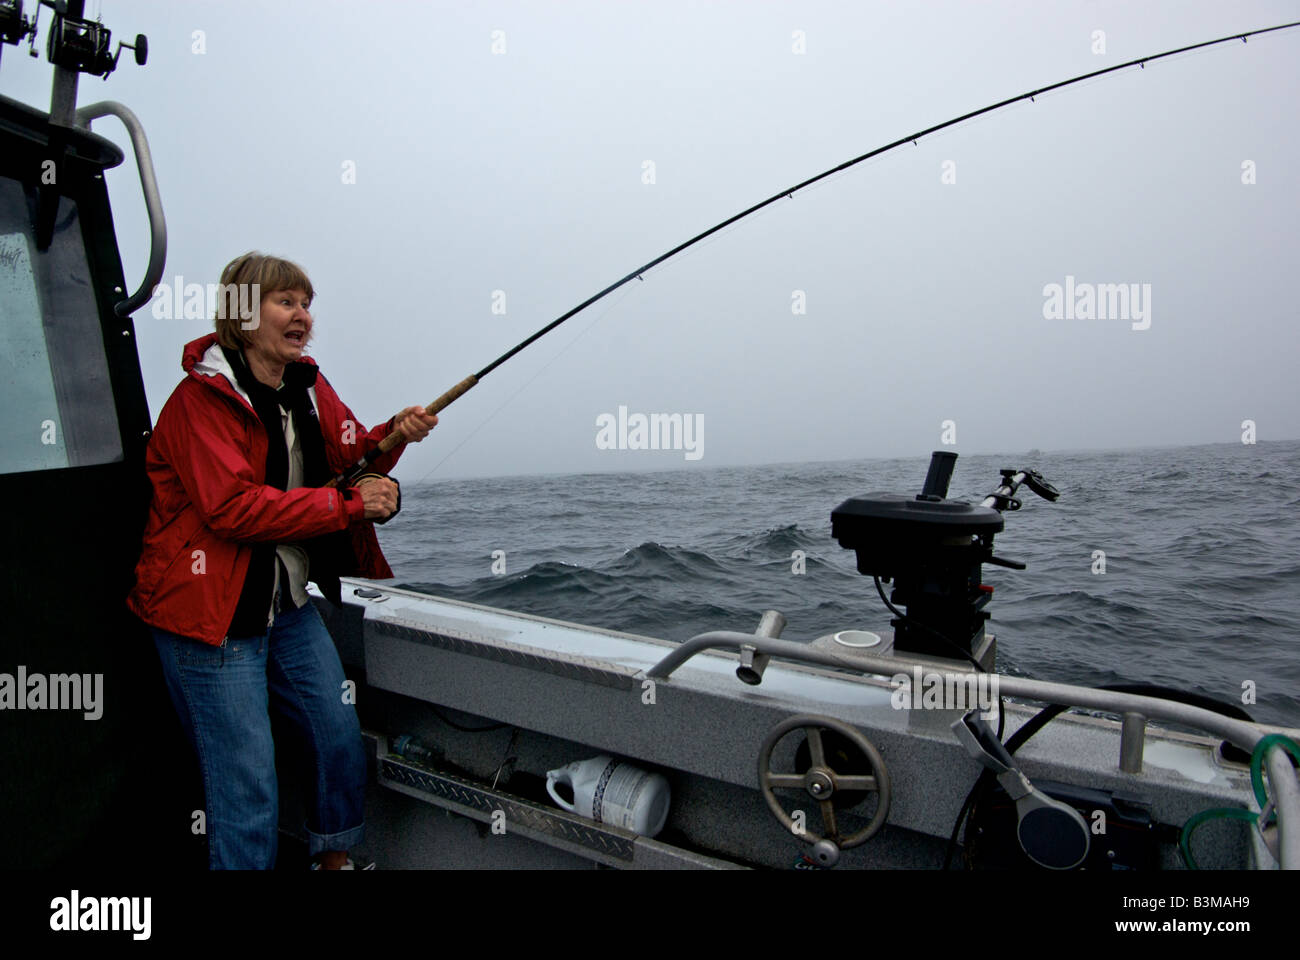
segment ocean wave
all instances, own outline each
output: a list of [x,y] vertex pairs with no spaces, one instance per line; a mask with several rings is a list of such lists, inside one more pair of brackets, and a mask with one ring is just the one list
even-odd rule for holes
[[[844,628],[885,629],[891,616],[880,603],[871,580],[856,573],[854,556],[829,537],[829,512],[846,498],[873,488],[915,493],[925,476],[925,461],[911,460],[792,465],[612,477],[600,475],[439,484],[427,507],[414,494],[400,521],[379,531],[389,558],[416,590],[552,618],[679,641],[711,629],[753,630],[764,609],[779,610],[789,620],[783,638],[803,641]],[[1249,676],[1270,690],[1251,711],[1266,722],[1300,726],[1300,666],[1295,655],[1300,612],[1300,537],[1296,442],[1227,453],[1220,447],[1054,455],[1044,475],[1063,492],[1057,504],[1027,498],[1024,510],[1008,515],[995,552],[1030,564],[1026,571],[985,568],[985,578],[997,589],[988,608],[1002,670],[1075,684],[1148,681],[1224,696]],[[997,458],[962,457],[951,490],[983,496],[996,478]],[[497,546],[510,547],[511,575],[486,576]],[[1093,575],[1094,550],[1106,551],[1107,572]]]

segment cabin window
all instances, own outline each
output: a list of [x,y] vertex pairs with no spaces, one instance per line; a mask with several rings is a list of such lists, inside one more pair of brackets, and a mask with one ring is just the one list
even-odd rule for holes
[[0,474],[111,463],[124,458],[96,300],[94,296],[76,203],[62,196],[53,240],[48,251],[37,251],[30,216],[35,197],[17,181],[0,178],[0,402]]

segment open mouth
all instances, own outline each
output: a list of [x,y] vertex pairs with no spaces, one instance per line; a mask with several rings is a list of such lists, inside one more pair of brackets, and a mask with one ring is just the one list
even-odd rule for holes
[[305,331],[296,330],[285,333],[285,338],[300,346],[305,342]]

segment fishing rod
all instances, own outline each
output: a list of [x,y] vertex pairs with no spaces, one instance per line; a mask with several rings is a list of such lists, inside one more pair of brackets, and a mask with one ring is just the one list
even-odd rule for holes
[[[1183,53],[1239,40],[1245,43],[1249,37],[1297,27],[1300,20],[1185,46],[1083,74],[1045,87],[1037,88],[929,127],[853,158],[777,193],[715,225],[642,265],[566,312],[479,371],[467,377],[440,396],[425,408],[426,414],[436,414],[462,396],[496,368],[572,317],[634,279],[643,279],[644,273],[717,232],[772,204],[828,177],[908,143],[916,144],[920,138],[1027,99],[1033,102],[1037,96],[1136,65],[1144,69],[1146,63]],[[347,486],[367,470],[374,461],[406,441],[399,432],[394,431],[384,438],[375,450],[361,458],[355,465],[329,482],[329,486]]]

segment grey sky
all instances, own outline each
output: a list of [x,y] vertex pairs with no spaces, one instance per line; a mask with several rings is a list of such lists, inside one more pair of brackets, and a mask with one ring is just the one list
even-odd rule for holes
[[[315,359],[367,425],[436,395],[633,267],[777,190],[907,133],[1020,92],[1137,56],[1298,18],[1294,2],[830,3],[162,3],[88,0],[120,39],[141,31],[151,40],[148,67],[124,61],[108,83],[83,78],[79,102],[118,98],[137,112],[149,132],[170,231],[167,279],[213,283],[226,261],[252,248],[301,262],[317,285]],[[612,295],[492,374],[447,412],[431,439],[407,452],[400,479],[685,467],[924,454],[940,445],[942,421],[955,420],[959,453],[1237,441],[1248,418],[1262,440],[1300,437],[1295,371],[1300,79],[1300,29],[1164,61],[1020,104],[856,167],[747,220]],[[641,411],[703,416],[703,453],[597,449],[597,416]],[[1150,329],[1134,330],[1128,318],[1044,319],[1044,285],[1150,283]],[[209,320],[155,319],[147,306],[134,316],[153,415],[178,381],[181,345],[212,328]],[[131,161],[109,175],[128,283],[138,282],[147,259],[147,228]],[[0,89],[27,102],[48,106],[49,66],[6,48]],[[120,124],[102,119],[94,129],[125,145]],[[506,315],[492,313],[494,290],[505,291]],[[1257,183],[1242,184],[1242,162],[1253,161]],[[794,291],[804,291],[807,314],[792,313]],[[1105,31],[1105,54],[1093,54],[1093,31]],[[505,53],[493,53],[493,31],[504,31]],[[955,165],[956,183],[942,183],[945,160]]]

